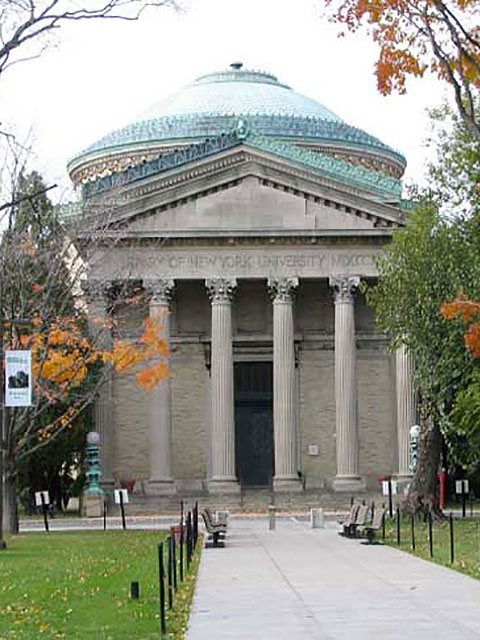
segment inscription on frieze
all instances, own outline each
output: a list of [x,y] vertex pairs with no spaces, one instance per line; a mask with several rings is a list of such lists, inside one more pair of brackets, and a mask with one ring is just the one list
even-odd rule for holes
[[201,278],[222,276],[243,277],[266,277],[279,275],[305,277],[326,277],[336,273],[369,276],[378,275],[375,261],[376,251],[370,248],[364,250],[360,248],[328,250],[310,249],[284,251],[276,249],[255,249],[238,251],[218,248],[212,249],[179,250],[164,248],[157,251],[138,249],[134,250],[120,249],[103,264],[104,274],[118,268],[126,277],[154,277],[160,273],[164,276],[175,278]]

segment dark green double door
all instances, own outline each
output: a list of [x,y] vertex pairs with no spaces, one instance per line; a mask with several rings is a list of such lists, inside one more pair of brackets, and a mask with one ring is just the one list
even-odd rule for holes
[[274,472],[273,415],[273,375],[271,362],[239,362],[234,364],[235,396],[235,446],[236,474],[242,486],[271,486]]

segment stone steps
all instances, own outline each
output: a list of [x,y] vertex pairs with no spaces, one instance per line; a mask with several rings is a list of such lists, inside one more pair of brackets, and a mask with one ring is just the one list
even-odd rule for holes
[[[128,509],[129,515],[156,514],[164,512],[169,513],[178,513],[180,509],[180,504],[183,499],[185,511],[189,509],[198,501],[200,508],[208,506],[213,510],[227,509],[235,513],[267,513],[269,505],[273,504],[280,509],[296,512],[307,512],[313,507],[322,507],[330,511],[344,511],[349,509],[351,496],[346,494],[336,494],[310,490],[299,493],[274,493],[268,488],[260,488],[258,489],[242,489],[239,494],[225,494],[221,495],[204,492],[178,494],[171,496],[150,496],[139,494],[131,494]],[[374,500],[378,505],[386,501],[377,493],[373,494],[364,493],[356,497],[357,502],[363,500],[367,503]]]

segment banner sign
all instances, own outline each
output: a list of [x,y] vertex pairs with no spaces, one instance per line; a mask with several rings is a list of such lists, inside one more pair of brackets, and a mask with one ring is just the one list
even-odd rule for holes
[[27,407],[32,405],[32,377],[31,354],[31,350],[22,350],[20,351],[5,351],[5,406],[10,407]]

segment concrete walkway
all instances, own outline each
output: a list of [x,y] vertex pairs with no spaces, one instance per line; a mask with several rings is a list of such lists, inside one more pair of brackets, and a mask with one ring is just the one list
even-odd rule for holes
[[317,639],[362,640],[366,639],[399,640],[459,640],[480,638],[480,582],[445,568],[384,546],[365,546],[357,540],[348,540],[337,535],[338,526],[330,521],[325,529],[312,530],[307,523],[291,519],[278,519],[276,531],[268,532],[267,518],[254,520],[234,518],[230,523],[226,547],[222,549],[204,549],[187,640],[235,639],[290,640]]

